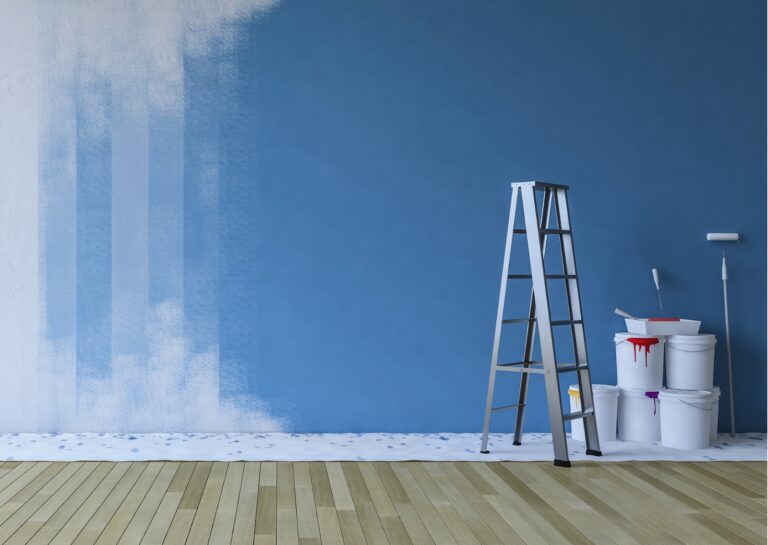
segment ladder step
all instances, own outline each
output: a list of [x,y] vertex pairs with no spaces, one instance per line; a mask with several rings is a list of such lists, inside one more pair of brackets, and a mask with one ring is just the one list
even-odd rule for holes
[[[549,235],[556,235],[571,234],[571,230],[563,229],[555,229],[543,228],[539,230],[540,234]],[[513,231],[514,234],[527,234],[527,230],[522,228],[514,228]]]
[[494,407],[490,410],[493,412],[498,412],[506,410],[514,409],[526,405],[523,403],[521,404],[519,403],[515,404],[512,404],[503,406],[495,407]]
[[573,325],[583,324],[583,320],[558,320],[556,321],[551,321],[550,324],[552,326]]
[[[576,279],[577,277],[576,275],[562,274],[545,274],[545,279]],[[515,279],[531,279],[533,275],[529,274],[512,274],[507,276],[508,280]]]
[[504,324],[519,323],[525,323],[532,322],[536,321],[536,318],[516,318],[514,319],[506,319],[502,320],[503,325]]
[[588,363],[583,363],[581,364],[567,364],[559,366],[558,365],[557,372],[560,373],[578,371],[588,369]]
[[569,413],[563,414],[564,421],[569,421],[585,417],[585,416],[589,416],[594,414],[594,409],[590,408],[583,411],[577,411]]
[[543,374],[545,373],[545,369],[542,367],[535,367],[531,366],[527,367],[523,367],[522,365],[496,365],[496,371],[502,371],[522,373]]

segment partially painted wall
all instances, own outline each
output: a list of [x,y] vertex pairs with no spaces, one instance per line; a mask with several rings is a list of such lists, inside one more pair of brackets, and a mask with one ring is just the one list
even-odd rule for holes
[[21,55],[2,55],[2,148],[5,251],[3,331],[3,379],[0,383],[0,430],[126,430],[273,430],[282,428],[258,397],[221,383],[219,329],[219,266],[220,118],[226,114],[237,71],[234,57],[244,22],[265,15],[273,5],[271,0],[155,2],[109,0],[104,2],[4,2],[0,33],[6,51],[18,51]]
[[[0,55],[0,431],[212,431],[243,430],[436,432],[480,430],[511,182],[536,179],[568,184],[593,381],[616,384],[613,336],[624,325],[612,312],[617,305],[639,315],[659,312],[650,269],[659,267],[666,311],[703,320],[703,330],[717,334],[716,383],[727,389],[720,256],[728,252],[738,431],[766,430],[766,338],[765,3],[690,0],[627,2],[412,0],[159,0],[0,0],[0,48],[14,53]],[[533,379],[525,431],[548,431],[543,387]],[[706,231],[739,231],[739,245],[720,246],[704,241]],[[511,287],[509,317],[524,315],[530,291]],[[497,390],[501,405],[517,396],[517,377],[501,377]],[[520,338],[511,330],[503,357],[519,358]],[[494,431],[511,431],[514,413],[495,416]],[[513,261],[525,263],[524,245],[513,247]],[[728,423],[726,396],[720,402],[722,431]],[[553,311],[562,313],[562,301],[553,297]]]

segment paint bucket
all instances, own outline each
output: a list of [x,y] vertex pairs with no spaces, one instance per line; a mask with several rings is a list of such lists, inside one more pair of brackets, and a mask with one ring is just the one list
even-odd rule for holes
[[661,336],[654,336],[629,333],[616,333],[614,340],[616,347],[617,382],[620,389],[632,389],[657,390],[662,387],[664,364],[664,348],[665,338]]
[[714,334],[701,334],[699,335],[672,335],[667,338],[666,348],[667,386],[674,389],[709,390],[713,388],[714,361],[716,338]]
[[719,386],[713,386],[711,390],[710,389],[712,400],[711,423],[710,445],[714,445],[717,439],[719,410],[719,400],[721,393]]
[[[592,389],[599,442],[616,441],[617,407],[619,390],[616,386],[593,384]],[[568,390],[571,412],[581,411],[580,391],[578,385],[571,385]],[[571,427],[572,439],[585,442],[585,433],[583,419],[571,420]]]
[[636,441],[657,442],[661,440],[659,400],[659,390],[631,389],[620,389],[618,404],[618,438],[627,441]]
[[669,389],[660,391],[659,396],[661,416],[661,446],[685,450],[692,449],[701,449],[710,447],[712,418],[712,395],[710,391],[702,390],[690,390]]

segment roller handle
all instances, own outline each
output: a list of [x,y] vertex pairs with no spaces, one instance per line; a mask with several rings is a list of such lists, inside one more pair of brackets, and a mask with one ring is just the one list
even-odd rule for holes
[[726,263],[726,259],[724,256],[722,259],[722,278],[723,282],[728,280],[728,275]]
[[653,267],[652,272],[653,278],[657,291],[660,289],[659,278],[658,269]]

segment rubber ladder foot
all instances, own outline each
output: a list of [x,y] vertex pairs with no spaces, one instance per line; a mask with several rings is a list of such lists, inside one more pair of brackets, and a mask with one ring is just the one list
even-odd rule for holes
[[519,446],[523,444],[519,441],[513,441],[513,445],[515,446]]
[[554,461],[554,465],[558,467],[571,467],[571,462],[567,460],[561,460],[555,459]]
[[587,449],[586,452],[587,455],[596,456],[602,456],[602,452],[599,450],[595,450]]
[[488,450],[481,450],[480,453],[483,454],[488,454],[491,452]]

